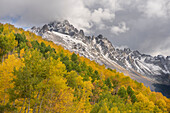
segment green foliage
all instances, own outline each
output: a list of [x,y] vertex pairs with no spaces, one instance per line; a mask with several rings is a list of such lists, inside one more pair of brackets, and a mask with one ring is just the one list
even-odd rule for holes
[[[83,112],[98,113],[140,113],[145,112],[154,113],[163,112],[168,113],[169,107],[169,100],[161,95],[162,94],[153,93],[142,84],[132,80],[128,77],[124,76],[123,73],[116,72],[116,70],[111,69],[107,69],[103,66],[79,56],[74,53],[67,52],[62,48],[55,45],[51,42],[44,41],[35,35],[28,32],[20,31],[14,32],[14,29],[8,29],[8,26],[4,27],[0,25],[0,53],[3,54],[8,52],[15,48],[18,53],[14,55],[15,57],[7,62],[5,61],[0,67],[0,110],[3,112],[23,112],[27,111],[35,113],[39,112],[47,112],[51,113],[55,112],[62,113],[79,113]],[[12,64],[16,64],[13,67]]]
[[126,100],[127,100],[128,96],[126,89],[123,87],[121,87],[118,91],[118,95],[122,98]]
[[32,41],[31,43],[33,48],[35,49],[39,49],[39,45],[40,46],[37,40],[36,41]]
[[154,113],[158,113],[162,112],[160,108],[159,110],[159,107],[156,105],[154,108]]
[[78,58],[76,54],[74,52],[71,57],[71,59],[74,63],[78,63]]
[[26,50],[28,48],[26,44],[27,41],[28,43],[28,41],[25,36],[26,35],[17,33],[16,35],[15,33],[15,39],[18,43],[18,47],[17,45],[18,49],[18,53],[21,49],[25,48]]
[[16,35],[15,33],[15,40],[19,41],[18,42],[18,46],[20,46],[20,43],[23,43],[21,42],[26,43],[28,41],[25,36],[26,35],[17,33]]
[[137,100],[136,95],[134,93],[131,97],[132,104],[133,102],[134,104]]
[[62,53],[60,54],[61,60],[65,65],[68,72],[72,71],[70,70],[76,70],[74,71],[80,72],[81,70],[81,69],[78,62],[77,55],[74,53],[72,54],[71,59],[71,61],[68,56],[66,56]]
[[113,71],[111,68],[108,68],[108,70]]
[[128,86],[127,88],[127,92],[131,99],[131,102],[134,103],[137,101],[136,95],[135,95],[133,90],[132,90],[131,86]]
[[78,76],[76,72],[73,71],[71,72],[66,76],[67,80],[68,87],[69,86],[73,88],[77,87],[77,78]]
[[127,92],[129,96],[131,96],[135,93],[134,92],[131,87],[132,86],[128,86],[127,88]]
[[113,88],[119,87],[118,86],[119,83],[118,80],[116,80],[112,79]]
[[[18,76],[14,79],[15,85],[14,90],[19,92],[18,95],[18,97],[23,98],[27,98],[31,96],[32,95],[31,93],[37,88],[37,84],[41,82],[42,79],[46,76],[43,70],[42,70],[45,65],[44,61],[43,63],[41,59],[42,58],[42,54],[41,54],[37,51],[33,51],[32,55],[31,57],[27,56],[25,56],[25,66],[19,70],[14,70],[14,75]],[[29,54],[28,52],[27,54]]]
[[100,76],[97,70],[95,70],[91,77],[92,78],[92,82],[94,82],[96,80],[100,80]]
[[108,70],[113,72],[116,73],[116,69],[114,69],[108,68]]
[[52,47],[48,45],[47,48],[44,42],[40,42],[42,43],[40,45],[38,41],[32,41],[31,43],[33,48],[39,50],[40,50],[40,51],[46,59],[50,57],[51,55],[54,59],[58,59],[58,55],[57,57],[56,52],[54,48],[50,48]]
[[3,24],[0,24],[0,35],[3,31],[3,28],[4,30]]
[[96,103],[90,113],[98,113],[100,109],[100,106],[97,104]]
[[62,58],[61,56],[61,60],[65,65],[67,70],[69,73],[72,69],[72,66],[68,56],[63,56]]
[[112,88],[112,84],[110,80],[110,78],[107,78],[105,82],[108,87],[111,88]]
[[5,35],[1,34],[0,35],[0,51],[1,49],[0,54],[1,56],[5,54],[14,49],[14,48],[17,44],[15,40],[15,37],[13,33],[12,32],[10,33]]

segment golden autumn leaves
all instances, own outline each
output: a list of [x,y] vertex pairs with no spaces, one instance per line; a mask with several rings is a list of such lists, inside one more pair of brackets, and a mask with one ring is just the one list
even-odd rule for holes
[[[9,52],[4,53],[5,57],[5,61],[1,62],[0,67],[0,110],[5,113],[11,112],[40,113],[44,112],[57,113],[104,113],[102,112],[111,113],[119,113],[123,112],[127,113],[134,112],[153,112],[157,113],[162,112],[168,113],[170,110],[170,100],[165,97],[160,93],[151,92],[149,88],[145,87],[142,83],[139,83],[131,79],[123,74],[111,69],[106,69],[104,65],[100,65],[88,59],[75,54],[63,49],[61,46],[57,46],[52,42],[46,41],[32,33],[18,29],[13,26],[7,24],[3,26],[2,33],[0,30],[0,42],[5,44],[0,46],[0,52],[5,51]],[[11,56],[10,54],[6,54],[11,51]]]

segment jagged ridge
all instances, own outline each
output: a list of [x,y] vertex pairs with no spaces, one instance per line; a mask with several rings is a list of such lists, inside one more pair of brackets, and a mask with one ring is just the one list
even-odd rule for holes
[[101,35],[97,36],[98,37],[90,36],[85,36],[83,30],[79,30],[72,25],[66,20],[62,21],[64,22],[59,22],[55,21],[38,28],[34,27],[32,27],[30,31],[31,31],[39,35],[48,40],[52,41],[57,44],[62,45],[64,48],[74,52],[78,53],[83,56],[102,64],[106,65],[106,67],[112,68],[116,68],[117,70],[125,73],[125,70],[128,70],[131,74],[135,74],[131,78],[137,79],[139,82],[143,82],[145,83],[141,78],[136,76],[140,76],[140,74],[144,75],[144,78],[155,83],[170,85],[170,56],[165,57],[161,55],[156,56],[154,57],[150,55],[142,54],[138,51],[133,51],[128,48],[121,49],[117,47],[116,49],[109,40]]

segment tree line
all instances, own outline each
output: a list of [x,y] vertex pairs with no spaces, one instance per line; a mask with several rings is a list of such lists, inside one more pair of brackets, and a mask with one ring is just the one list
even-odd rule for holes
[[81,57],[77,54],[69,52],[60,46],[56,45],[52,42],[44,40],[39,36],[37,36],[33,33],[16,28],[12,25],[8,24],[0,24],[0,57],[1,61],[0,68],[0,111],[3,113],[43,113],[47,112],[52,113],[79,113],[83,112],[92,113],[141,113],[145,112],[148,113],[159,113],[163,112],[167,113],[170,112],[170,100],[160,93],[153,92],[142,84],[121,73],[118,72],[114,69],[106,69],[104,65],[100,65],[95,62],[83,57]]

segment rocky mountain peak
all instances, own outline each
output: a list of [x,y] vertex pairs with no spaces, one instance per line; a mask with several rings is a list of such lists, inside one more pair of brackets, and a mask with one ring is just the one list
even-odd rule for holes
[[71,25],[70,24],[68,20],[64,20],[63,23],[63,24],[67,25]]
[[38,35],[42,36],[45,32],[52,31],[58,32],[64,34],[72,36],[81,37],[85,37],[84,31],[82,30],[79,31],[79,30],[72,25],[70,24],[68,20],[63,20],[65,21],[53,21],[48,24],[45,24],[41,29],[40,27],[36,28],[35,26],[31,28],[31,31],[35,33],[38,33]]
[[[151,79],[157,82],[165,84],[170,84],[170,80],[165,78],[169,77],[170,79],[170,56],[165,57],[161,55],[159,55],[154,57],[150,55],[140,53],[140,52],[136,50],[134,51],[129,48],[126,48],[122,49],[118,47],[115,49],[115,48],[110,41],[101,34],[95,37],[96,36],[85,36],[85,34],[83,30],[79,30],[69,23],[69,21],[65,20],[63,21],[54,21],[41,27],[35,28],[37,27],[33,27],[32,26],[31,31],[41,36],[46,39],[54,42],[57,44],[61,45],[65,48],[71,51],[78,53],[83,56],[95,61],[101,64],[105,64],[107,66],[106,67],[118,69],[120,72],[122,68],[123,68],[134,74],[138,75],[139,73],[143,75],[149,79]],[[119,70],[116,66],[113,66],[113,64],[117,64],[115,65],[122,67]]]
[[166,60],[170,61],[170,56],[168,56],[167,55]]
[[95,38],[102,39],[103,39],[103,35],[101,34],[100,34]]
[[45,24],[42,28],[40,32],[44,33],[48,31],[49,31],[48,25]]
[[85,35],[84,36],[84,31],[81,29],[79,32],[80,36],[84,37]]

